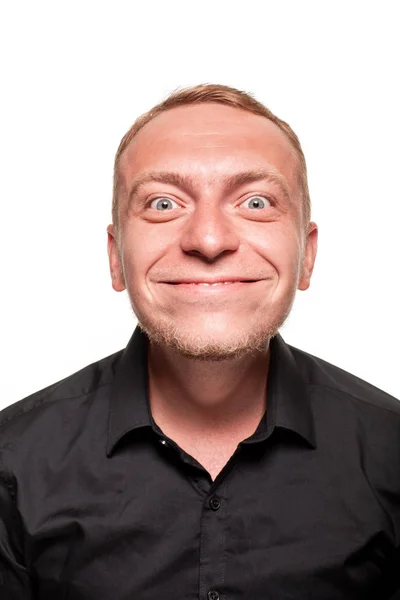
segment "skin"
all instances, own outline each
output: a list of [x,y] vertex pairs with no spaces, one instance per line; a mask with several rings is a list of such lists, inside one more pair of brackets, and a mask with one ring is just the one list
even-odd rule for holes
[[[120,162],[119,231],[112,224],[108,228],[108,249],[112,285],[116,291],[127,290],[140,325],[149,336],[149,378],[150,404],[154,419],[165,433],[198,460],[215,478],[241,441],[254,432],[266,408],[266,378],[269,361],[269,343],[290,313],[297,288],[304,291],[309,287],[317,250],[317,224],[304,224],[298,177],[298,159],[290,142],[279,128],[267,119],[239,109],[217,104],[200,104],[170,109],[156,117],[139,131],[123,154]],[[202,286],[199,282],[234,279],[235,283]]]

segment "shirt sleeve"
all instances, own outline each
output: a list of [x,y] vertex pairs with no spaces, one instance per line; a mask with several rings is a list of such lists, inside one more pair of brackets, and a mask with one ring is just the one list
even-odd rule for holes
[[1,600],[34,600],[31,582],[28,570],[25,565],[24,556],[24,539],[22,523],[18,510],[12,498],[6,482],[2,479],[0,473],[0,596]]

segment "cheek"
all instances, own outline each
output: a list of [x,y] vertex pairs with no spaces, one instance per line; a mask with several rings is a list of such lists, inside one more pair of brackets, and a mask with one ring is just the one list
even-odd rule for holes
[[301,246],[298,233],[293,226],[284,226],[281,224],[269,224],[263,226],[262,230],[252,231],[248,239],[251,246],[258,254],[272,266],[279,280],[293,279],[297,274],[299,270]]
[[145,279],[150,269],[165,256],[168,246],[171,242],[171,236],[157,228],[142,226],[132,226],[124,238],[123,245],[123,263],[126,281],[130,287],[132,292],[140,291],[135,287],[141,284]]

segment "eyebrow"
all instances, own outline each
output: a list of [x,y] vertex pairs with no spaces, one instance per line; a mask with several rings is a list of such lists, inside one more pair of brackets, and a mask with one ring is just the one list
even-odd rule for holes
[[[290,201],[291,197],[288,185],[284,177],[277,170],[251,170],[237,173],[233,175],[227,175],[222,178],[222,184],[227,192],[231,191],[240,186],[261,181],[266,181],[278,187],[283,195],[286,201]],[[168,184],[184,190],[194,196],[196,192],[195,180],[190,176],[181,174],[177,172],[162,171],[146,172],[133,181],[129,192],[128,205],[129,206],[141,187],[148,183],[153,182]]]

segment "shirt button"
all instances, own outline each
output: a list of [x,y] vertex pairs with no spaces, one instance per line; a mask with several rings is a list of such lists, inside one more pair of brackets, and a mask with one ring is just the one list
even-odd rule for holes
[[167,447],[168,446],[168,442],[164,439],[162,437],[159,441],[160,443],[163,447]]
[[220,508],[221,504],[221,503],[220,499],[216,496],[214,496],[209,500],[209,504],[212,510],[216,511]]
[[220,597],[219,593],[215,590],[210,590],[208,593],[208,600],[219,600]]

